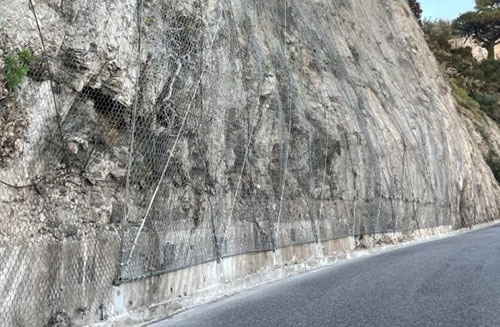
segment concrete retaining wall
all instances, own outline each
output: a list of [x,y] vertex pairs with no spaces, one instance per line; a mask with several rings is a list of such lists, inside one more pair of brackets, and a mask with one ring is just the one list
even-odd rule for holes
[[[286,247],[275,251],[268,251],[244,254],[222,259],[219,264],[215,261],[121,285],[113,288],[115,315],[106,322],[90,325],[94,327],[115,326],[144,326],[153,321],[165,318],[181,311],[197,306],[251,287],[329,265],[346,259],[353,258],[425,240],[430,240],[463,232],[470,229],[453,230],[451,226],[440,227],[400,233],[375,234],[358,238],[350,237],[334,240]],[[478,228],[492,225],[484,224],[474,227]]]

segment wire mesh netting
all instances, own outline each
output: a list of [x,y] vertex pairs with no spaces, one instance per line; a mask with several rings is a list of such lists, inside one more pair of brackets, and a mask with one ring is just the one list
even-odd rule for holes
[[[310,10],[299,1],[243,1],[234,9],[224,0],[118,1],[112,5],[105,1],[76,2],[29,0],[21,3],[27,11],[13,31],[29,37],[10,52],[11,62],[30,81],[16,102],[40,109],[30,122],[46,135],[34,146],[26,146],[23,151],[36,159],[24,186],[4,184],[29,200],[28,189],[42,198],[34,210],[38,225],[27,222],[0,243],[0,326],[62,326],[67,321],[77,319],[81,325],[97,318],[103,321],[114,313],[111,287],[116,285],[240,254],[370,233],[402,231],[448,223],[429,218],[421,225],[415,219],[397,220],[398,214],[413,211],[411,201],[395,209],[389,197],[382,197],[380,167],[373,145],[364,140],[367,151],[349,148],[349,144],[361,144],[365,130],[361,100],[349,91],[348,75],[336,49],[319,30],[302,41],[332,66],[312,61],[323,85],[328,77],[320,73],[331,69],[345,89],[338,92],[348,100],[360,129],[354,133],[337,124],[333,130],[311,118],[311,126],[304,127],[301,116],[307,106],[298,89],[304,87],[294,74],[295,51],[289,44],[297,28],[308,32],[307,19],[301,16]],[[330,103],[316,112],[317,120],[334,121]],[[359,197],[362,182],[375,192],[374,198]],[[263,36],[260,24],[275,22]],[[430,204],[420,215],[434,218]],[[340,180],[354,181],[350,186],[338,186]],[[332,98],[324,88],[317,97]],[[369,167],[363,173],[356,159]],[[245,92],[231,92],[230,85]],[[266,121],[276,121],[264,129]],[[270,53],[263,53],[263,42]],[[232,55],[241,59],[235,64]]]
[[110,264],[111,260],[119,249],[119,239],[109,239],[87,241],[29,245],[0,244],[0,292],[2,296],[0,303],[0,326],[64,326],[70,323],[68,313],[84,316],[92,313],[104,320],[109,317],[114,303],[110,300],[109,289],[116,275],[116,265]]

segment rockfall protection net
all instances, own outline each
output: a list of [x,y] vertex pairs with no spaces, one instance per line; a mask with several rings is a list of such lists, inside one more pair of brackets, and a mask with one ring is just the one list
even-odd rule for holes
[[[348,138],[358,137],[339,130],[340,138],[335,139],[326,132],[311,138],[310,152],[319,160],[307,164],[294,150],[299,146],[295,137],[300,131],[294,121],[294,107],[303,106],[291,68],[296,53],[286,47],[292,19],[306,21],[300,17],[306,8],[298,1],[242,1],[239,10],[244,18],[235,25],[228,0],[167,0],[156,3],[144,0],[131,5],[124,1],[115,2],[124,8],[109,10],[134,17],[121,26],[119,17],[108,17],[105,23],[89,19],[106,17],[105,1],[78,2],[26,0],[25,7],[29,17],[26,22],[36,34],[31,36],[28,54],[20,49],[10,51],[15,66],[26,67],[33,98],[53,112],[46,117],[34,117],[31,123],[52,126],[38,153],[41,159],[55,164],[45,168],[46,180],[59,181],[61,170],[66,176],[79,175],[82,182],[75,183],[71,178],[57,186],[62,190],[58,197],[47,197],[42,201],[58,203],[48,215],[58,215],[58,208],[75,201],[67,194],[79,189],[94,200],[95,193],[85,191],[103,182],[90,173],[112,166],[126,174],[110,177],[115,185],[106,201],[114,201],[109,221],[114,227],[92,237],[70,238],[79,234],[79,225],[61,230],[63,237],[48,241],[0,242],[0,326],[60,326],[71,317],[99,316],[103,321],[109,317],[111,308],[109,293],[112,285],[135,280],[234,255],[363,234],[416,228],[411,222],[398,222],[382,197],[363,206],[367,212],[356,212],[356,201],[369,201],[355,198],[350,217],[336,217],[349,200],[332,197],[326,190],[334,172],[331,167],[334,156],[351,156]],[[223,98],[213,81],[224,78],[222,85],[232,85],[226,66],[233,65],[228,48],[238,53],[246,94]],[[267,118],[263,108],[270,106],[277,112],[278,122],[274,131],[266,131],[276,140],[272,149],[262,149],[257,128]],[[280,41],[269,45],[272,54],[259,53],[260,24],[266,14],[276,23],[269,38]],[[114,23],[114,33],[122,32],[122,39],[110,41],[114,48],[106,50],[122,59],[105,58],[99,39]],[[335,48],[327,49],[340,80],[347,78]],[[268,151],[272,158],[266,165],[270,176],[262,176],[257,151]],[[359,99],[348,93],[362,132],[364,128]],[[45,183],[29,183],[25,185],[42,196],[46,195]],[[91,222],[97,217],[79,211],[77,206],[73,214]],[[50,40],[55,29],[64,30],[63,40]],[[270,94],[265,80],[275,80],[278,90]],[[268,75],[266,56],[270,57],[275,70],[273,76]],[[357,166],[351,159],[350,166],[356,189]],[[372,173],[375,186],[381,183],[375,163]],[[325,47],[319,39],[311,38],[309,43],[318,49]],[[314,180],[318,187],[312,190],[305,189],[306,180]],[[213,128],[225,120],[225,132],[218,134]],[[233,107],[221,117],[218,106]],[[51,15],[64,17],[55,21]],[[375,220],[369,212],[378,213]],[[308,164],[310,171],[301,170]],[[58,229],[57,224],[46,228]]]
[[116,268],[113,264],[113,259],[120,248],[120,243],[118,239],[109,238],[97,240],[28,245],[0,244],[0,292],[2,300],[0,302],[0,326],[4,327],[53,326],[70,326],[71,317],[78,317],[85,321],[86,316],[97,317],[96,321],[108,319],[114,311],[113,304],[109,297],[109,290],[116,276]]

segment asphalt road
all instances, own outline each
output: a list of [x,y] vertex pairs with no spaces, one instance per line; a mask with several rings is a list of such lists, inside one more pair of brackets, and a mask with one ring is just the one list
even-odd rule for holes
[[152,325],[156,327],[190,326],[197,327],[255,327],[262,326],[285,327],[380,326],[485,326],[500,327],[500,225],[452,237],[402,248],[354,260],[259,287],[178,315],[166,321]]

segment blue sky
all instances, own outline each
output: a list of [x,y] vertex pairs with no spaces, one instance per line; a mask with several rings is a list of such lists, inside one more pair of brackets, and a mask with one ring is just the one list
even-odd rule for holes
[[459,16],[459,14],[472,10],[475,6],[475,0],[420,0],[421,5],[423,10],[423,17],[428,18],[434,19],[439,18],[451,20]]

